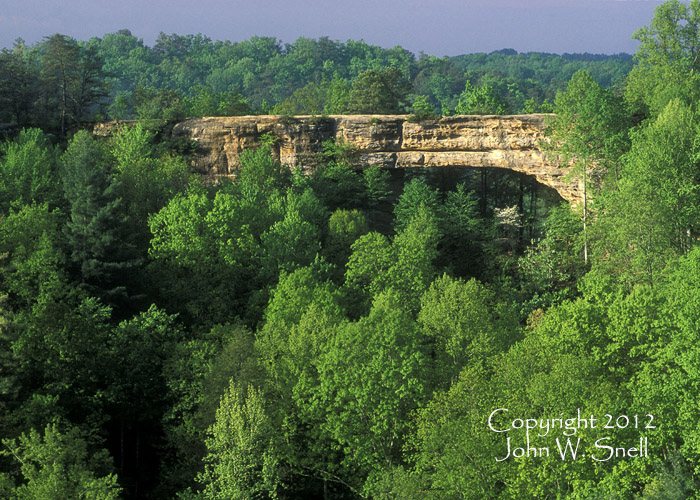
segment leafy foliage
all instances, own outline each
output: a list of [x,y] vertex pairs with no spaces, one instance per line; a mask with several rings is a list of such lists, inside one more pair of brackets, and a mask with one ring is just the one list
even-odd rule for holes
[[10,498],[25,499],[35,498],[50,499],[74,498],[114,500],[118,499],[121,490],[118,486],[115,475],[107,472],[110,468],[108,455],[104,449],[93,455],[77,429],[71,429],[66,433],[61,433],[54,425],[46,427],[43,436],[33,430],[28,435],[24,434],[17,440],[3,440],[4,454],[11,456],[21,464],[21,472],[26,483],[12,489]]

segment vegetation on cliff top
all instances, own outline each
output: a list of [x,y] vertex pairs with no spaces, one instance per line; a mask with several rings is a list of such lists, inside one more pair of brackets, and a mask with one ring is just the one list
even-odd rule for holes
[[358,41],[336,42],[323,37],[317,40],[302,38],[288,45],[273,38],[255,37],[243,42],[215,42],[202,35],[160,35],[152,48],[126,30],[79,42],[58,33],[31,47],[20,41],[0,53],[0,121],[52,128],[61,134],[90,120],[141,118],[174,121],[185,117],[254,114],[424,113],[434,114],[527,112],[550,111],[555,96],[577,70],[586,70],[605,88],[620,84],[632,67],[631,56],[557,55],[536,53],[520,54],[510,51],[440,58],[424,55],[416,56],[400,47],[384,49]]

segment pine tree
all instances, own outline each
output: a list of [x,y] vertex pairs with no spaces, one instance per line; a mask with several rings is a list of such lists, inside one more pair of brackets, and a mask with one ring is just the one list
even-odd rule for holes
[[69,250],[69,259],[73,266],[73,271],[79,282],[90,292],[110,302],[125,297],[126,290],[119,275],[137,263],[128,256],[120,241],[124,221],[120,211],[121,199],[117,197],[117,184],[113,179],[103,158],[103,153],[100,147],[87,131],[80,131],[74,136],[62,158],[64,190],[66,198],[70,205],[70,215],[65,228]]
[[42,75],[49,88],[57,90],[60,115],[60,125],[61,135],[65,135],[66,127],[66,122],[69,103],[69,87],[78,70],[78,66],[80,49],[76,42],[68,37],[57,33],[45,39],[45,53],[42,63]]

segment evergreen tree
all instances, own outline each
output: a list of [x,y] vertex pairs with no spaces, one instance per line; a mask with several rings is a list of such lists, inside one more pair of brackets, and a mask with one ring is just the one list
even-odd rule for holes
[[0,53],[0,117],[5,120],[11,120],[21,125],[29,123],[35,116],[33,115],[40,92],[39,66],[37,62],[36,51],[27,47],[22,39],[18,39],[12,50],[4,49]]
[[72,119],[76,126],[80,126],[92,106],[102,103],[109,94],[107,87],[106,75],[103,69],[103,62],[95,46],[82,47],[74,40],[64,35],[58,33],[45,39],[44,46],[44,55],[42,61],[42,72],[50,98],[57,99],[60,116],[60,129],[61,135],[65,135],[68,125],[68,120]]
[[70,102],[69,93],[71,84],[78,71],[80,49],[76,42],[68,37],[57,33],[45,39],[45,53],[42,63],[42,71],[45,82],[51,90],[55,90],[58,100],[58,107],[60,111],[60,128],[61,136],[65,134],[67,123],[67,116]]
[[74,136],[61,160],[65,196],[70,205],[69,217],[65,229],[69,251],[69,257],[76,279],[91,292],[109,301],[124,297],[126,293],[123,280],[119,274],[134,266],[135,262],[129,259],[127,252],[120,244],[123,219],[120,210],[120,199],[116,197],[117,186],[112,177],[105,162],[102,149],[87,131],[80,131]]

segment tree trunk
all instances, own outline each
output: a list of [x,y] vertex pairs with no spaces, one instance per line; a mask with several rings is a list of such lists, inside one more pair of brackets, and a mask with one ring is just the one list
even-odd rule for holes
[[524,233],[525,214],[524,205],[524,176],[519,174],[519,197],[518,204],[519,210],[522,215],[521,223],[518,229],[518,233],[519,245],[522,248]]

